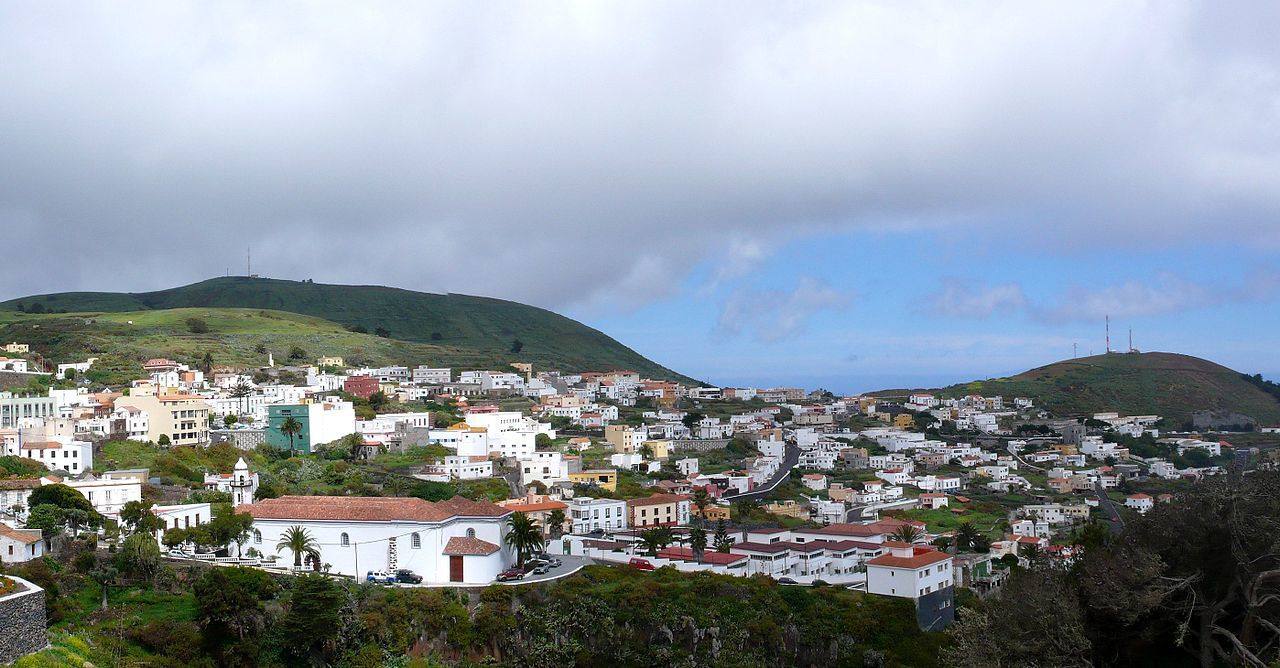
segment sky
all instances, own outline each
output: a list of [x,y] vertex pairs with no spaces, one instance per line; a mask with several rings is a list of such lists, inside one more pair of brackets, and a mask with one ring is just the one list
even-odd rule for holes
[[495,296],[551,308],[598,328],[663,364],[712,383],[820,387],[841,391],[936,384],[1003,375],[1105,347],[1103,318],[1111,316],[1113,348],[1134,347],[1199,355],[1250,373],[1280,371],[1280,24],[1280,4],[1260,2],[633,2],[145,3],[10,3],[0,6],[0,228],[11,245],[0,264],[0,297],[66,290],[149,291],[243,270],[247,247],[259,275]]

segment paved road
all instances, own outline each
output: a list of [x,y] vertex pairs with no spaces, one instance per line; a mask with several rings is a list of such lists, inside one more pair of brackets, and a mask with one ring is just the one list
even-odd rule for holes
[[557,579],[570,575],[595,562],[589,557],[578,555],[548,555],[560,559],[562,563],[560,567],[551,569],[546,573],[540,575],[528,574],[519,581],[500,582],[496,584],[519,585]]
[[799,446],[787,445],[784,454],[783,460],[778,472],[769,482],[757,489],[747,493],[731,496],[726,495],[724,499],[732,502],[757,500],[763,498],[769,494],[784,480],[788,477],[791,471],[797,465],[800,452]]
[[1106,494],[1100,482],[1095,482],[1094,491],[1099,501],[1099,505],[1109,517],[1109,528],[1113,534],[1117,534],[1121,533],[1124,527],[1124,520],[1113,502]]

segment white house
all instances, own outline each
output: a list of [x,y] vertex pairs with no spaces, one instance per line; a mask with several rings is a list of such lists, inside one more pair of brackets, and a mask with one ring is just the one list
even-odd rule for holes
[[814,490],[822,490],[827,488],[828,483],[827,476],[820,474],[806,474],[801,477],[801,482],[806,488]]
[[432,429],[428,431],[428,439],[433,442],[455,450],[457,455],[463,457],[482,456],[487,457],[490,451],[489,440],[489,430],[485,427],[474,427],[464,421],[443,429]]
[[100,476],[91,475],[81,480],[60,480],[48,478],[42,479],[43,484],[61,483],[76,490],[86,497],[96,511],[104,515],[115,516],[126,503],[142,499],[142,480],[135,476],[129,475],[113,476],[110,472]]
[[447,482],[451,480],[470,480],[493,477],[493,462],[486,456],[462,456],[452,455],[425,466],[422,472],[414,476],[420,479],[439,482]]
[[869,593],[915,599],[953,585],[952,556],[928,547],[887,540],[883,545],[889,551],[866,562],[867,589]]
[[588,497],[574,497],[568,501],[572,534],[583,534],[598,530],[609,531],[625,529],[627,525],[627,506],[625,500],[607,499],[600,499]]
[[15,563],[28,561],[44,556],[44,542],[42,538],[42,531],[38,529],[21,529],[13,527],[0,521],[0,563]]
[[39,461],[51,470],[68,472],[73,475],[78,475],[92,469],[93,463],[93,454],[92,443],[75,440],[69,437],[46,436],[44,440],[24,440],[20,442],[19,449],[20,456]]
[[317,555],[304,557],[304,568],[323,570],[327,565],[332,572],[363,578],[367,571],[409,569],[421,575],[426,583],[488,584],[515,561],[514,551],[505,543],[506,520],[512,512],[495,504],[456,497],[442,502],[429,502],[418,498],[288,496],[263,500],[238,510],[254,517],[253,546],[266,555],[277,554],[284,563],[293,564],[294,554],[275,548],[290,527],[302,527],[318,545]]
[[519,458],[518,463],[521,474],[521,484],[526,486],[536,481],[540,482],[546,485],[568,478],[568,468],[561,453],[557,451],[535,451],[526,456]]
[[1153,497],[1144,493],[1137,493],[1127,497],[1125,501],[1125,506],[1133,509],[1142,514],[1148,512],[1154,506]]

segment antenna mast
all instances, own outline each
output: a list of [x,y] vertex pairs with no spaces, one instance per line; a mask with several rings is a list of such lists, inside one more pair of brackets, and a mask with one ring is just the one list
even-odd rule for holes
[[1110,346],[1109,329],[1109,315],[1105,315],[1105,324],[1106,346],[1106,354],[1111,352]]

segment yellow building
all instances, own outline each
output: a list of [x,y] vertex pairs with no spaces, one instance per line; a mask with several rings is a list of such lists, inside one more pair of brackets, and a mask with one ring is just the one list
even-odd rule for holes
[[629,454],[638,451],[642,443],[646,440],[647,434],[645,430],[632,428],[626,425],[607,425],[605,429],[605,439],[613,447],[616,452]]
[[764,506],[764,510],[769,513],[782,516],[786,516],[804,519],[809,518],[809,510],[807,506],[802,505],[791,499],[777,501]]
[[183,394],[146,395],[138,396],[132,394],[115,399],[115,408],[132,407],[146,413],[148,427],[147,440],[158,443],[161,436],[167,436],[172,446],[206,444],[209,440],[209,406],[198,396]]
[[341,368],[346,366],[345,363],[344,358],[340,356],[326,356],[318,358],[317,365],[321,367],[337,367]]
[[22,353],[28,353],[30,350],[28,344],[13,342],[4,346],[3,349],[6,353],[11,353],[15,354]]
[[671,445],[670,441],[664,440],[646,440],[641,445],[641,449],[646,447],[650,448],[652,459],[664,459],[668,458],[671,452]]
[[892,422],[893,426],[902,429],[907,429],[915,426],[915,422],[913,416],[908,413],[901,413],[895,417]]
[[708,522],[714,522],[722,519],[726,521],[731,520],[731,510],[729,506],[711,505],[707,505],[700,514],[695,506],[692,510],[692,513],[700,516]]
[[569,474],[569,480],[574,484],[594,485],[610,492],[616,492],[618,475],[616,470],[612,469],[597,469],[595,470],[586,470]]

